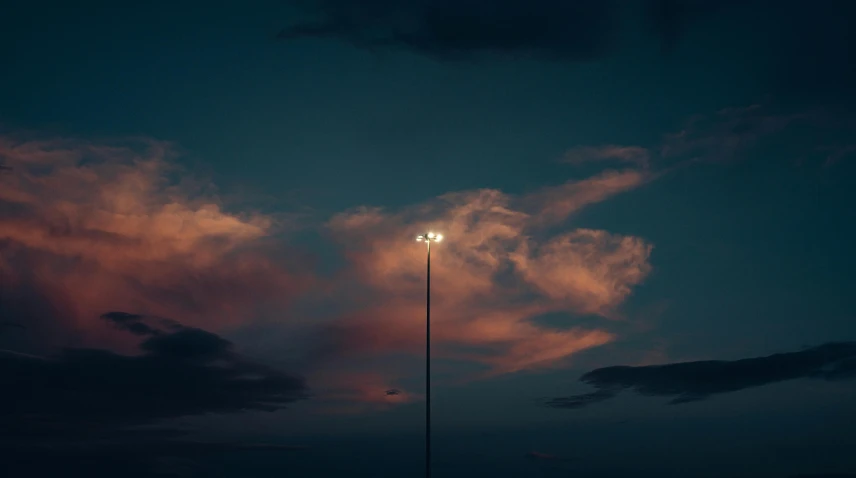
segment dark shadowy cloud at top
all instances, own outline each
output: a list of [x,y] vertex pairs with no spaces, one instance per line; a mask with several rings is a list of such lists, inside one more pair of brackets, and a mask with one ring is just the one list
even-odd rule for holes
[[583,375],[580,380],[596,388],[595,392],[579,395],[549,399],[546,404],[554,408],[576,409],[612,398],[624,390],[632,390],[643,396],[674,397],[670,403],[675,404],[703,400],[713,395],[727,393],[784,381],[805,378],[832,381],[856,378],[856,342],[830,343],[800,351],[732,361],[700,361],[648,366],[612,366],[593,370]]
[[318,18],[289,26],[280,33],[280,38],[325,37],[341,39],[360,47],[382,47],[399,48],[442,59],[470,58],[473,54],[490,53],[533,55],[569,60],[586,60],[601,56],[608,47],[612,25],[614,1],[584,0],[565,2],[550,0],[533,0],[526,2],[515,0],[486,1],[482,0],[420,0],[406,1],[372,0],[357,2],[346,0],[298,1]]
[[[853,23],[856,16],[856,3],[843,1],[809,2],[762,0],[644,0],[640,2],[620,2],[616,0],[372,0],[291,0],[308,14],[306,18],[287,24],[278,37],[282,39],[327,38],[340,40],[361,48],[383,48],[404,50],[441,60],[477,59],[489,55],[545,58],[564,61],[587,61],[602,58],[614,50],[628,46],[623,33],[629,32],[633,23],[639,23],[661,46],[661,51],[670,56],[679,48],[686,48],[685,54],[703,59],[714,55],[707,47],[697,48],[689,42],[690,33],[716,24],[724,36],[738,24],[756,24],[759,38],[746,46],[757,53],[761,70],[755,72],[768,86],[769,92],[789,101],[841,103],[843,93],[852,92],[856,83],[856,37]],[[774,41],[761,41],[762,37],[775,37]]]

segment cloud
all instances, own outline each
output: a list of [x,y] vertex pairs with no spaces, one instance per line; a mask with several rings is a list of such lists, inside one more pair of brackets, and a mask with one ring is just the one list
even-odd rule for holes
[[641,238],[582,228],[556,233],[577,210],[640,186],[650,178],[644,173],[628,170],[608,173],[515,197],[490,189],[449,193],[431,202],[394,212],[363,208],[337,215],[328,223],[334,238],[342,244],[351,267],[339,280],[360,299],[353,309],[326,327],[327,350],[352,356],[420,352],[424,344],[425,250],[413,240],[416,234],[435,228],[448,238],[432,252],[432,339],[440,358],[477,362],[494,374],[561,365],[562,360],[580,351],[607,343],[615,338],[608,330],[577,327],[559,330],[539,326],[529,318],[552,311],[611,316],[650,271],[648,259],[653,247]]
[[35,139],[0,134],[0,158],[13,171],[0,176],[0,272],[4,284],[2,312],[28,326],[35,341],[57,345],[73,340],[107,340],[93,336],[91,325],[103,311],[130,307],[150,315],[183,317],[188,323],[210,327],[232,325],[241,320],[250,320],[271,303],[281,310],[312,280],[305,272],[299,279],[282,258],[282,248],[267,239],[287,226],[278,217],[258,213],[238,214],[227,212],[210,184],[189,175],[176,164],[173,145],[146,139],[97,143],[63,138]]
[[391,48],[407,50],[443,60],[469,58],[482,54],[495,54],[549,57],[566,60],[589,60],[600,56],[610,47],[613,20],[613,2],[598,0],[578,0],[570,2],[558,2],[551,0],[503,0],[490,2],[483,0],[413,0],[407,1],[369,0],[356,3],[347,0],[296,1],[317,19],[291,25],[280,32],[279,38],[289,40],[311,37],[335,38],[363,48]]
[[231,413],[247,410],[274,411],[304,397],[305,386],[301,379],[277,371],[243,357],[235,352],[231,343],[215,334],[171,321],[121,313],[108,313],[101,317],[119,328],[143,338],[137,347],[141,354],[128,356],[101,349],[67,349],[57,356],[45,358],[3,351],[0,360],[4,393],[0,399],[0,418],[6,435],[17,429],[26,435],[49,433],[56,438],[66,431],[76,435],[87,430],[98,431],[147,424],[166,419],[213,413]]
[[629,48],[640,26],[647,29],[660,44],[662,53],[670,55],[682,49],[687,56],[704,57],[712,54],[707,42],[695,42],[692,33],[709,34],[708,24],[717,21],[719,30],[728,31],[748,22],[758,25],[758,32],[771,40],[761,43],[746,37],[758,65],[749,73],[764,83],[768,91],[784,101],[818,103],[841,109],[852,109],[856,79],[856,36],[852,35],[850,21],[856,13],[853,2],[785,2],[769,0],[643,0],[629,10],[630,15],[622,15],[628,3],[609,0],[405,0],[290,0],[308,16],[288,26],[279,33],[279,38],[290,41],[303,38],[332,38],[361,48],[403,50],[444,61],[493,57],[532,57],[571,62],[597,60],[618,49]]
[[231,343],[208,331],[183,325],[174,321],[118,312],[103,314],[102,319],[142,339],[136,355],[123,355],[100,349],[68,349],[54,356],[44,357],[0,351],[0,444],[5,452],[13,452],[16,458],[10,463],[12,476],[33,476],[48,470],[61,469],[66,473],[108,471],[139,474],[122,476],[158,476],[154,470],[164,457],[188,457],[249,449],[283,450],[287,447],[175,440],[184,434],[178,430],[144,428],[163,421],[187,416],[232,413],[249,410],[274,411],[307,397],[303,379],[270,368],[236,353]]
[[[835,118],[817,111],[807,110],[785,113],[768,105],[753,104],[746,106],[724,108],[709,114],[696,114],[687,119],[677,131],[663,135],[656,146],[649,148],[636,145],[623,145],[611,144],[595,146],[576,146],[567,151],[561,161],[576,166],[592,163],[610,165],[618,164],[631,165],[652,177],[674,167],[700,162],[724,163],[746,159],[753,147],[763,145],[766,140],[775,137],[781,138],[782,134],[794,131],[811,134],[819,128],[824,131],[838,131],[847,134],[853,131]],[[822,148],[817,149],[827,153],[824,159],[826,165],[832,165],[853,153],[853,147],[848,145]]]
[[605,145],[601,146],[584,146],[573,148],[565,153],[563,161],[570,164],[577,165],[593,162],[610,162],[627,163],[638,167],[645,168],[649,166],[650,153],[646,148],[635,146]]
[[645,366],[613,366],[594,370],[583,375],[580,380],[596,388],[594,392],[574,396],[553,398],[546,403],[549,407],[572,409],[580,408],[612,398],[622,391],[630,389],[644,396],[674,397],[670,403],[675,404],[703,400],[713,395],[729,393],[779,382],[804,378],[832,381],[856,378],[856,341],[826,344],[800,351],[732,361],[702,361]]
[[[462,1],[442,0],[369,0],[357,3],[346,0],[292,0],[314,19],[292,24],[279,32],[279,38],[289,40],[304,38],[334,38],[362,48],[392,48],[406,50],[442,60],[468,59],[487,54],[536,57],[565,61],[587,61],[604,57],[619,45],[622,32],[628,28],[621,19],[621,9],[628,5],[609,0],[575,0],[560,2],[549,0],[466,0]],[[708,15],[723,10],[733,11],[734,6],[745,4],[745,0],[646,0],[641,3],[640,18],[661,42],[663,53],[671,53],[687,31]]]
[[[650,271],[651,245],[641,238],[585,228],[569,228],[567,222],[581,209],[646,184],[653,175],[636,169],[613,171],[516,196],[489,189],[457,192],[396,212],[361,207],[335,216],[326,225],[348,264],[333,277],[315,281],[313,272],[297,270],[283,256],[291,249],[269,240],[286,226],[275,215],[228,213],[209,183],[189,176],[176,163],[174,146],[148,139],[98,143],[64,139],[26,139],[0,135],[0,156],[15,171],[0,178],[0,270],[4,280],[2,312],[27,328],[24,332],[3,329],[0,339],[22,350],[43,355],[71,343],[84,350],[110,349],[122,353],[140,352],[180,360],[182,353],[217,356],[229,344],[210,331],[233,330],[266,315],[285,313],[294,297],[311,287],[324,299],[323,310],[335,309],[329,316],[300,322],[307,339],[298,345],[313,352],[296,359],[306,367],[324,400],[378,408],[420,399],[406,382],[407,370],[367,374],[356,365],[343,374],[324,376],[325,367],[340,368],[342,361],[421,352],[424,254],[410,236],[436,225],[451,239],[437,250],[434,261],[434,338],[440,358],[473,362],[493,374],[561,365],[570,355],[614,340],[607,328],[578,327],[559,330],[539,326],[529,318],[556,310],[612,317]],[[119,332],[101,326],[98,316],[111,322]],[[182,317],[183,325],[158,317]],[[120,356],[102,350],[88,355]],[[131,309],[137,314],[104,311]]]
[[666,160],[673,158],[687,158],[717,161],[725,161],[739,158],[746,149],[758,143],[761,139],[783,131],[801,120],[810,120],[809,114],[787,113],[779,113],[761,105],[754,104],[746,107],[731,107],[722,109],[711,115],[695,115],[688,120],[680,131],[666,135],[660,150],[660,156]]

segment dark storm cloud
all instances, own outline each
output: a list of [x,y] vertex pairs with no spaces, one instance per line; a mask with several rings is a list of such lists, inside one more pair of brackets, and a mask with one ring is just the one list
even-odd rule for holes
[[594,392],[574,396],[552,398],[545,404],[554,408],[576,409],[612,398],[622,391],[630,389],[643,396],[675,397],[669,403],[674,404],[703,400],[713,395],[733,392],[783,381],[804,378],[832,381],[856,378],[856,341],[826,344],[797,352],[783,353],[768,356],[730,361],[701,361],[649,366],[613,366],[594,370],[583,375],[580,380],[596,388]]
[[[364,0],[291,0],[313,17],[289,25],[280,32],[279,38],[290,40],[302,38],[333,38],[363,48],[389,48],[405,50],[442,60],[475,58],[487,54],[537,57],[568,61],[586,61],[602,57],[614,49],[628,46],[622,35],[635,22],[641,22],[661,44],[663,53],[669,54],[680,48],[686,48],[686,54],[702,58],[729,53],[696,48],[687,40],[689,33],[713,26],[721,31],[716,35],[727,35],[737,25],[757,25],[758,37],[770,38],[760,43],[747,38],[747,48],[757,52],[761,79],[778,98],[788,102],[822,101],[831,105],[853,104],[844,94],[854,90],[856,83],[856,1],[807,2],[772,0],[646,0],[632,4],[641,7],[638,11],[627,10],[631,3],[612,0]],[[621,9],[631,13],[622,19]]]
[[109,313],[102,317],[120,328],[146,338],[139,345],[142,355],[129,356],[98,349],[67,349],[56,357],[44,358],[5,351],[0,354],[0,380],[3,392],[0,396],[0,435],[25,437],[75,435],[145,424],[159,420],[201,414],[238,412],[244,410],[274,411],[304,397],[304,384],[302,380],[249,360],[235,353],[230,342],[204,330],[173,324],[172,329],[161,329],[155,318],[150,324],[146,317],[122,313]]
[[586,60],[601,56],[608,48],[612,31],[615,1],[609,0],[582,0],[561,2],[553,0],[414,0],[410,1],[368,0],[357,2],[349,0],[317,0],[298,2],[316,15],[318,19],[289,26],[280,33],[279,38],[329,37],[346,41],[360,47],[387,47],[404,49],[440,59],[469,58],[472,54],[491,53],[534,55],[569,60]]
[[182,467],[196,468],[200,463],[188,459],[231,451],[254,450],[280,451],[290,447],[228,443],[211,443],[177,440],[184,433],[170,429],[139,429],[158,421],[194,415],[238,412],[248,410],[273,411],[306,397],[304,381],[238,355],[229,341],[207,331],[182,325],[174,321],[121,312],[110,312],[101,316],[117,328],[141,337],[140,354],[131,356],[98,349],[68,349],[55,357],[41,357],[0,350],[0,449],[7,476],[39,476],[51,474],[85,476],[119,473],[123,476],[174,476],[169,460],[182,460]]
[[[284,29],[279,36],[284,39],[315,37],[337,38],[361,47],[396,47],[439,58],[457,58],[479,53],[518,53],[576,61],[594,59],[607,53],[615,42],[620,23],[618,10],[629,5],[615,0],[397,0],[366,0],[359,2],[348,0],[292,0],[298,5],[315,14],[315,20],[294,24]],[[764,2],[757,0],[646,0],[641,2],[643,18],[655,35],[661,39],[663,51],[668,53],[674,49],[685,33],[706,16],[738,6]]]

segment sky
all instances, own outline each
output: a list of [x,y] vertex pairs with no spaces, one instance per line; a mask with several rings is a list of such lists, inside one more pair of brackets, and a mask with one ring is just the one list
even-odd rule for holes
[[413,239],[430,230],[445,235],[431,250],[433,477],[856,477],[856,315],[853,240],[856,229],[856,5],[844,1],[741,0],[309,0],[124,3],[92,0],[77,2],[11,2],[0,35],[0,460],[5,476],[304,476],[401,477],[424,473],[426,247]]

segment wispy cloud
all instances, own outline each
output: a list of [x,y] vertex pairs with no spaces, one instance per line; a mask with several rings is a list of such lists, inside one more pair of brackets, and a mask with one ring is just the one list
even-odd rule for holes
[[646,169],[649,165],[650,154],[648,149],[638,146],[603,145],[601,146],[584,146],[573,148],[566,152],[563,161],[570,164],[577,165],[588,163],[611,162],[626,163]]
[[729,107],[707,115],[696,115],[688,119],[680,131],[666,135],[659,153],[663,159],[685,158],[715,161],[725,161],[739,159],[748,148],[756,144],[762,139],[781,132],[798,121],[811,119],[807,113],[782,113],[773,111],[768,107],[756,104],[744,107]]
[[[606,167],[624,164],[646,172],[651,180],[658,174],[671,168],[700,162],[713,163],[727,163],[751,158],[752,148],[800,127],[814,127],[831,121],[822,114],[808,111],[794,113],[777,111],[768,106],[754,104],[748,106],[724,108],[711,114],[696,114],[687,119],[678,130],[664,135],[651,147],[611,144],[592,146],[577,146],[568,150],[560,161],[575,166],[594,164]],[[845,146],[831,149],[826,161],[827,165],[833,164],[853,152]],[[795,152],[794,160],[800,152]]]
[[613,398],[622,391],[632,390],[643,396],[673,397],[670,403],[675,404],[703,400],[718,394],[731,393],[746,389],[784,381],[805,378],[832,381],[856,378],[856,341],[826,344],[800,351],[732,361],[702,361],[643,366],[614,366],[597,369],[583,375],[580,380],[596,388],[594,392],[566,397],[556,397],[545,403],[552,408],[576,409]]
[[647,176],[636,171],[613,172],[516,197],[492,189],[447,194],[431,202],[396,212],[365,208],[337,215],[328,224],[352,264],[343,280],[366,290],[362,302],[353,311],[329,326],[330,348],[345,354],[377,354],[418,351],[423,340],[425,250],[413,241],[416,234],[435,227],[449,238],[438,246],[432,261],[432,285],[436,323],[431,330],[441,358],[475,361],[498,373],[553,366],[577,352],[609,342],[614,336],[605,330],[578,327],[562,330],[543,328],[527,319],[553,310],[610,316],[645,278],[650,270],[648,259],[653,247],[641,238],[613,234],[606,231],[570,228],[564,232],[548,234],[544,226],[559,226],[581,208],[643,185]]

